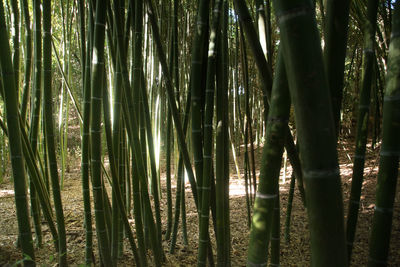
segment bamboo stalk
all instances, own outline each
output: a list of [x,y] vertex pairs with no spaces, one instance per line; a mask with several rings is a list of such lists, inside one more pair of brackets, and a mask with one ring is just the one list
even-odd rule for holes
[[288,78],[291,97],[294,107],[305,184],[307,189],[307,207],[311,236],[311,266],[347,266],[347,259],[344,230],[343,215],[343,206],[340,175],[336,147],[336,138],[329,94],[323,66],[321,44],[315,19],[314,9],[309,1],[292,2],[288,1],[274,1],[275,11],[280,29],[284,58]]
[[369,255],[368,266],[386,266],[389,252],[389,247],[391,236],[391,232],[393,213],[393,208],[396,191],[396,186],[398,178],[400,147],[400,142],[398,137],[400,134],[400,92],[399,73],[400,59],[398,50],[399,44],[399,37],[398,33],[400,29],[400,10],[399,2],[395,1],[393,19],[392,25],[393,25],[389,50],[389,59],[388,70],[386,78],[386,88],[384,100],[382,145],[381,146],[378,179],[376,190],[376,195],[375,208],[369,240]]
[[26,192],[26,178],[22,152],[22,148],[20,136],[20,128],[18,118],[18,114],[17,93],[15,85],[15,81],[13,67],[11,59],[11,53],[5,20],[3,2],[0,2],[0,46],[1,50],[0,57],[1,70],[3,78],[4,90],[4,98],[7,117],[7,124],[9,132],[10,150],[12,169],[14,180],[15,200],[18,222],[18,227],[20,242],[22,250],[24,262],[27,266],[35,266],[34,262],[35,258],[30,227],[30,223],[28,211]]

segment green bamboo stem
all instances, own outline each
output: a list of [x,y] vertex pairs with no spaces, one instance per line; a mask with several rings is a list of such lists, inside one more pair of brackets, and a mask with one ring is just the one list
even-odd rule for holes
[[[234,3],[238,12],[239,18],[255,60],[256,65],[258,69],[262,83],[263,98],[264,104],[264,121],[268,113],[268,102],[270,101],[270,97],[272,86],[272,76],[270,67],[264,57],[261,46],[259,43],[257,35],[249,12],[244,1],[240,0],[236,0]],[[292,135],[288,126],[287,126],[285,131],[287,136],[285,143],[285,148],[288,154],[289,159],[293,167],[301,194],[304,206],[306,206],[305,197],[305,192],[303,186],[303,176],[300,163],[299,156],[295,147]]]
[[[179,222],[181,201],[182,197],[182,190],[184,190],[184,186],[182,189],[182,179],[184,179],[182,170],[183,162],[183,158],[181,154],[179,156],[177,171],[177,186],[175,202],[175,211],[173,225],[172,230],[172,234],[169,252],[172,254],[174,253],[177,237],[178,228]],[[183,132],[186,135],[189,119],[189,115],[191,104],[191,91],[189,91],[187,95],[186,104],[184,112]]]
[[28,104],[31,80],[32,62],[32,37],[29,12],[27,0],[20,1],[21,9],[23,15],[25,27],[25,60],[24,65],[25,69],[24,76],[23,91],[20,108],[21,116],[23,119],[25,121]]
[[67,266],[67,253],[66,240],[65,223],[60,192],[60,188],[58,176],[57,162],[56,159],[54,138],[53,121],[52,98],[52,72],[51,36],[51,0],[45,0],[43,3],[43,34],[44,32],[43,41],[43,78],[44,92],[43,107],[45,118],[45,123],[47,150],[49,159],[51,183],[52,185],[55,210],[59,239],[59,266]]
[[273,242],[271,234],[272,230],[275,203],[278,202],[279,177],[282,159],[285,135],[284,132],[289,118],[290,104],[289,91],[282,51],[278,52],[278,59],[271,97],[271,102],[268,117],[266,132],[266,142],[263,149],[259,183],[254,206],[252,222],[250,234],[247,262],[247,266],[254,266],[259,265],[266,266],[268,261],[267,255],[269,242]]
[[85,264],[90,266],[92,264],[93,244],[92,216],[91,213],[90,189],[89,182],[89,144],[90,114],[91,104],[90,100],[91,98],[90,75],[91,71],[92,47],[93,20],[91,15],[92,9],[92,4],[89,2],[88,31],[88,39],[86,47],[86,59],[84,63],[85,67],[83,75],[83,116],[81,146],[82,153],[81,162],[81,173],[82,189],[84,209],[85,243]]
[[335,125],[337,140],[339,136],[341,107],[342,105],[345,60],[347,44],[347,36],[349,16],[349,10],[350,0],[343,0],[339,2],[327,1],[325,30],[324,34],[325,40],[324,56],[325,70],[327,75],[328,83],[330,90]]
[[290,241],[290,229],[291,217],[291,213],[293,205],[293,200],[295,185],[296,180],[294,174],[292,174],[289,190],[288,202],[286,211],[285,228],[285,234],[284,232],[285,242],[288,244]]
[[[53,237],[53,240],[55,244],[56,251],[58,251],[58,242],[57,244],[58,236],[57,231],[53,221],[50,200],[46,187],[42,178],[38,167],[36,163],[34,155],[26,133],[23,127],[22,119],[21,116],[19,120],[20,124],[22,145],[22,150],[27,167],[35,187],[38,192],[38,198],[42,207],[44,216],[49,226],[50,231]],[[0,127],[2,128],[4,135],[8,137],[8,130],[3,121],[0,119]]]
[[19,19],[20,15],[19,13],[18,4],[17,0],[11,0],[10,2],[11,6],[11,10],[12,12],[11,16],[13,31],[12,30],[13,50],[12,61],[14,69],[15,81],[15,87],[17,91],[17,94],[19,94],[19,90],[20,60],[20,35],[19,28],[20,30]]
[[[41,89],[42,67],[42,40],[41,27],[41,12],[39,6],[40,2],[35,1],[34,4],[34,67],[35,70],[34,75],[34,84],[33,82],[34,93],[32,96],[32,101],[31,116],[29,132],[29,139],[33,151],[33,155],[36,156],[38,149],[39,120],[41,103]],[[32,181],[30,181],[31,206],[36,235],[37,239],[36,240],[37,245],[41,247],[41,229],[37,199],[37,193],[35,189],[34,185]]]
[[278,187],[277,193],[277,197],[274,204],[273,219],[272,223],[271,238],[271,257],[270,266],[280,266],[280,204],[279,189]]
[[102,263],[106,266],[112,266],[109,243],[107,235],[105,216],[104,199],[101,174],[101,118],[101,100],[104,70],[104,50],[105,28],[105,22],[106,10],[105,1],[96,1],[96,8],[94,30],[91,85],[91,119],[90,126],[91,146],[91,165],[95,214],[96,224],[96,229],[100,255]]
[[3,2],[0,2],[0,47],[2,52],[0,54],[0,62],[3,79],[5,108],[6,110],[7,124],[9,132],[9,144],[14,184],[15,198],[19,236],[25,266],[35,266],[34,262],[35,258],[29,219],[26,191],[26,178],[22,152],[20,128],[18,118],[18,100],[13,67],[11,59],[11,54],[7,30],[5,20]]
[[248,76],[248,66],[247,59],[246,44],[245,44],[243,31],[241,26],[240,33],[241,59],[243,85],[245,92],[245,110],[244,119],[241,118],[243,135],[244,137],[245,150],[244,153],[244,174],[246,197],[248,224],[250,228],[251,220],[251,208],[253,205],[253,189],[252,184],[250,167],[249,158],[248,144],[249,136],[249,119],[247,110],[248,108],[248,89],[249,85]]
[[375,42],[376,22],[378,6],[379,1],[373,0],[368,0],[367,17],[365,23],[364,41],[363,62],[363,70],[362,87],[360,93],[357,122],[356,145],[354,159],[352,179],[346,228],[346,236],[348,256],[350,262],[357,223],[358,214],[363,178],[365,158],[366,146],[368,134],[369,118],[369,112],[371,97],[371,92],[375,53],[374,52]]
[[393,25],[389,50],[388,67],[388,71],[386,79],[386,88],[384,100],[382,145],[381,146],[378,179],[376,194],[375,208],[369,242],[369,255],[368,266],[387,266],[391,233],[394,200],[395,198],[399,167],[400,143],[398,136],[400,135],[400,92],[399,73],[400,59],[398,50],[400,42],[398,33],[400,29],[400,10],[399,2],[395,1],[393,19],[392,25]]
[[[156,229],[150,204],[150,199],[148,194],[146,176],[144,166],[144,160],[142,156],[142,150],[140,146],[139,138],[137,130],[138,126],[137,120],[132,99],[132,92],[128,74],[125,54],[125,50],[123,47],[123,43],[117,39],[118,49],[118,54],[123,80],[123,84],[125,96],[123,96],[123,109],[125,122],[127,126],[129,141],[135,155],[135,163],[137,168],[143,200],[143,204],[145,208],[145,220],[149,227],[151,238],[150,240],[154,254],[154,259],[157,266],[161,265],[162,257],[161,244],[161,240],[158,240],[158,234]],[[123,30],[117,24],[117,32],[121,32]]]
[[280,30],[285,64],[288,78],[291,97],[294,106],[296,126],[297,126],[305,185],[307,189],[306,197],[311,236],[311,266],[347,266],[347,259],[343,219],[343,205],[340,176],[336,148],[336,138],[329,94],[323,66],[321,44],[315,19],[314,9],[309,1],[292,2],[288,1],[274,1],[275,7],[275,12]]
[[203,138],[202,134],[203,128],[202,121],[204,105],[204,98],[205,92],[204,81],[206,77],[206,73],[204,70],[207,63],[204,56],[207,50],[207,42],[209,18],[209,0],[198,1],[198,11],[193,44],[192,48],[190,84],[191,96],[191,108],[192,149],[197,182],[199,199],[197,199],[199,208],[201,207],[201,200],[202,190],[201,188],[203,176]]
[[214,106],[215,77],[216,69],[216,61],[217,45],[219,40],[220,32],[219,26],[221,19],[222,0],[215,1],[215,6],[213,10],[213,14],[210,38],[208,49],[207,72],[206,88],[204,124],[204,145],[203,162],[202,195],[200,195],[202,203],[201,207],[199,227],[199,243],[197,265],[200,266],[206,266],[206,258],[209,241],[208,238],[209,229],[210,199],[211,183],[213,174],[212,169],[213,132],[212,122],[213,124]]
[[217,53],[216,90],[216,157],[216,181],[215,185],[216,195],[216,225],[217,235],[217,265],[222,266],[230,266],[230,249],[231,245],[230,234],[229,205],[229,139],[228,130],[229,126],[228,107],[228,59],[227,55],[228,49],[228,38],[227,34],[228,22],[228,18],[227,1],[223,1],[223,5],[221,19],[221,37],[217,45]]
[[183,160],[188,176],[192,191],[193,197],[197,207],[198,199],[198,195],[194,175],[190,161],[189,155],[185,140],[185,136],[183,131],[181,122],[175,100],[173,87],[172,85],[170,73],[167,66],[165,55],[162,45],[158,25],[155,16],[154,8],[151,0],[147,0],[148,10],[148,14],[152,29],[152,32],[158,55],[164,76],[166,84],[166,89],[168,100],[171,110],[175,127],[176,129],[179,148],[182,154]]

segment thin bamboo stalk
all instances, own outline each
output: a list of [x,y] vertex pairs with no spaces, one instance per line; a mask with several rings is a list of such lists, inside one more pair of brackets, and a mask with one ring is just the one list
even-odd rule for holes
[[45,118],[45,123],[47,150],[48,158],[49,156],[50,173],[56,217],[59,239],[59,266],[67,266],[67,253],[66,236],[64,215],[63,212],[58,173],[55,149],[53,123],[52,96],[52,70],[51,25],[51,0],[44,0],[43,3],[43,72],[44,99],[43,100],[44,104],[43,106]]
[[370,103],[371,99],[371,89],[373,82],[372,78],[374,71],[375,51],[374,53],[375,42],[376,24],[378,5],[379,1],[375,0],[369,0],[367,6],[367,15],[365,23],[363,60],[362,85],[360,93],[357,122],[356,144],[355,151],[353,169],[351,188],[346,228],[346,234],[348,257],[349,262],[351,257],[357,222],[358,214],[363,178],[365,158],[367,138],[368,136]]

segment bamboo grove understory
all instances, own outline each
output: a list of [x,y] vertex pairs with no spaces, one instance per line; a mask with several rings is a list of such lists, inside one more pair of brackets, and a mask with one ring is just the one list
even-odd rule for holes
[[[64,209],[68,202],[62,202],[63,188],[69,170],[72,151],[79,151],[85,237],[85,258],[80,261],[85,265],[117,266],[125,250],[133,254],[135,266],[163,266],[170,254],[175,253],[178,237],[188,246],[188,234],[197,236],[197,266],[231,266],[232,262],[229,185],[233,176],[244,179],[247,222],[243,229],[248,229],[247,266],[280,266],[280,223],[285,227],[285,242],[290,242],[290,230],[293,195],[297,189],[308,216],[311,250],[311,266],[349,266],[356,236],[368,142],[380,148],[375,206],[370,233],[368,266],[387,266],[400,152],[400,7],[398,1],[358,0],[321,1],[201,0],[196,1],[52,0],[0,0],[0,183],[8,176],[13,181],[18,228],[17,246],[21,251],[21,262],[26,266],[36,266],[35,250],[44,244],[43,221],[48,225],[59,266],[68,266],[69,259]],[[355,138],[350,198],[343,197],[337,146],[346,138]],[[281,222],[280,173],[289,163],[292,169],[285,223]],[[193,200],[198,224],[197,233],[188,233],[186,203]],[[78,141],[71,137],[69,130],[73,125],[80,129]],[[259,160],[255,152],[258,147],[263,151]],[[190,191],[185,190],[186,180],[190,185]]]

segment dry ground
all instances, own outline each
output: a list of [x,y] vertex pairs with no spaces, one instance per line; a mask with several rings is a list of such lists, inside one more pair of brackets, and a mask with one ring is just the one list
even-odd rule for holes
[[[76,266],[84,263],[84,250],[85,242],[83,224],[83,205],[81,191],[79,160],[71,156],[70,160],[70,169],[67,175],[62,193],[67,231],[68,259],[71,266]],[[352,266],[365,266],[367,261],[368,241],[373,212],[378,164],[378,149],[367,148],[368,155],[366,165],[357,233],[353,257]],[[248,238],[248,232],[244,183],[243,178],[238,178],[233,164],[231,164],[231,195],[230,199],[231,221],[232,266],[245,266]],[[310,266],[310,259],[309,236],[306,212],[302,205],[296,188],[293,206],[291,232],[291,240],[288,244],[284,242],[283,234],[284,228],[281,229],[281,266]],[[0,266],[13,264],[21,258],[21,254],[14,244],[17,237],[17,227],[12,183],[8,182],[0,185]],[[166,266],[196,266],[197,252],[197,217],[190,191],[190,187],[188,183],[186,187],[187,205],[187,217],[189,237],[189,246],[184,246],[180,231],[174,256],[168,253],[169,241],[163,241],[166,254]],[[391,247],[389,259],[390,266],[400,266],[400,196],[398,187],[393,222]],[[339,154],[345,204],[346,209],[350,189],[352,166],[349,154],[353,147],[344,141],[339,146]],[[36,249],[37,262],[42,266],[56,266],[55,252],[51,242],[51,236],[45,221],[43,221],[44,239],[43,247]],[[285,218],[289,185],[289,180],[281,181],[280,187],[281,199],[281,222],[284,222]],[[133,265],[133,258],[127,242],[126,243],[124,254],[120,261],[121,266]],[[163,188],[162,208],[163,229],[165,229],[166,221],[165,175],[161,174]],[[256,153],[256,162],[261,156],[261,148]],[[290,166],[287,170],[287,177],[290,177]],[[97,255],[97,249],[94,253]]]

